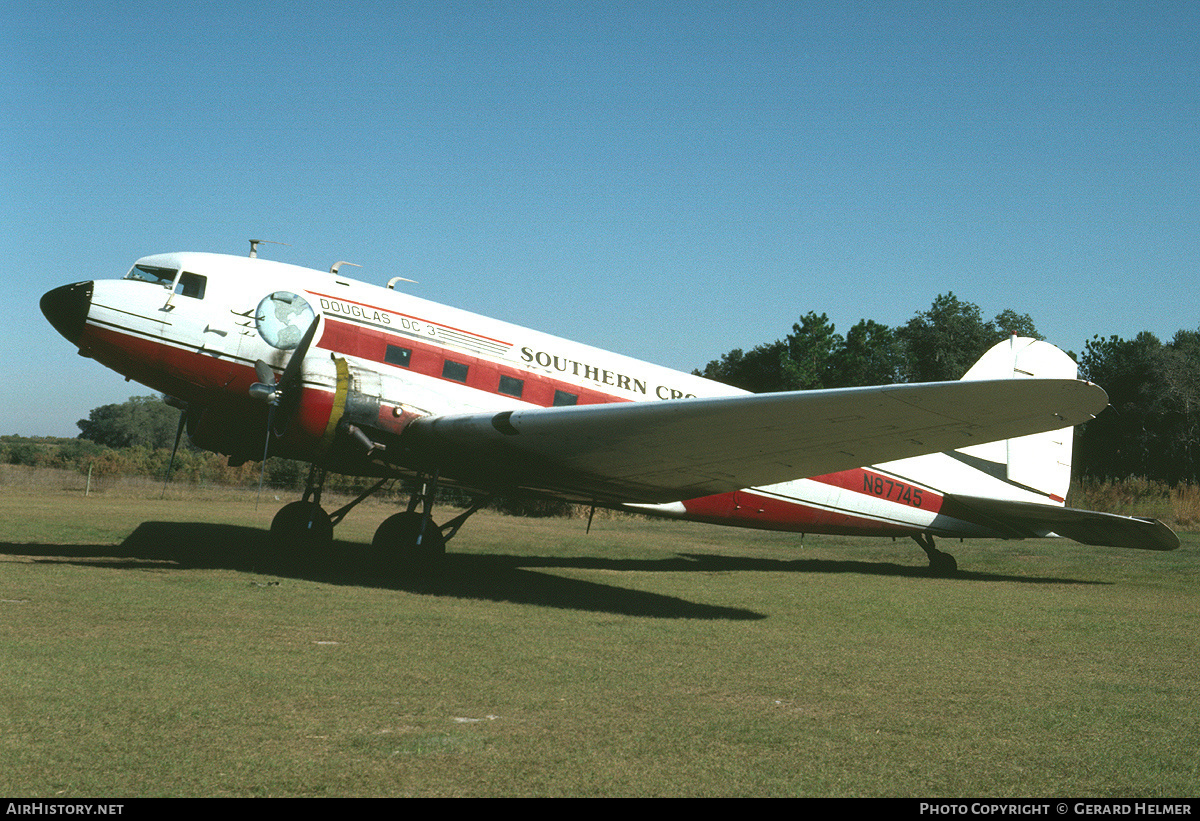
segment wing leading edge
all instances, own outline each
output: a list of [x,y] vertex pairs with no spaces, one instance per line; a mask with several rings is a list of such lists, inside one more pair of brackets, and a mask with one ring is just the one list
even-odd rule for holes
[[553,408],[535,408],[493,413],[428,417],[413,422],[403,434],[407,451],[413,457],[438,464],[445,474],[482,484],[533,489],[576,498],[628,502],[669,502],[779,482],[1076,425],[1091,418],[1108,404],[1105,391],[1088,382],[1063,379],[1004,379],[903,385]]

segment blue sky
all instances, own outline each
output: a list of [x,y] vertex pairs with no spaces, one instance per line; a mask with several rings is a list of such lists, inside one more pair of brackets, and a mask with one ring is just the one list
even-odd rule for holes
[[1148,329],[1163,339],[1200,326],[1200,5],[1186,2],[905,3],[629,2],[52,3],[0,0],[0,38],[7,61],[0,102],[0,250],[4,258],[0,433],[73,435],[91,407],[150,392],[76,355],[39,314],[37,300],[56,284],[122,275],[137,256],[180,249],[246,254],[250,236],[290,243],[262,248],[264,256],[322,269],[342,258],[365,266],[356,275],[381,284],[396,275],[418,280],[414,294],[688,371],[729,350],[778,339],[807,311],[825,312],[842,333],[863,317],[899,326],[948,290],[993,316],[1005,307],[1029,314],[1049,341],[1076,352],[1095,334],[1129,337]]

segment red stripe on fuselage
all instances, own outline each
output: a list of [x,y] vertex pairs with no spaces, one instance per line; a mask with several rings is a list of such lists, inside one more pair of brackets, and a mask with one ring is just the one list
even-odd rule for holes
[[901,480],[893,476],[865,468],[858,468],[809,478],[817,482],[913,508],[936,513],[940,510],[943,499],[942,495],[924,486]]
[[158,338],[88,323],[80,342],[80,351],[112,369],[147,386],[180,399],[202,405],[210,405],[231,394],[247,395],[249,386],[256,378],[252,367],[241,361],[177,346]]
[[[258,380],[254,368],[242,361],[173,345],[155,338],[120,331],[110,327],[88,324],[80,343],[80,350],[101,363],[151,388],[200,407],[223,408],[224,412],[245,417],[247,424],[254,424],[259,417],[266,418],[266,407],[249,397],[249,386]],[[272,453],[297,458],[311,458],[313,445],[323,436],[333,405],[333,394],[327,390],[306,384],[304,397],[286,434],[272,449]]]
[[[315,296],[359,306],[372,311],[414,321],[418,323],[424,323],[456,332],[472,338],[478,339],[508,348],[512,347],[512,343],[506,342],[439,322],[420,318],[414,315],[404,313],[339,296],[310,291]],[[329,310],[322,308],[327,318],[331,315]]]
[[[322,348],[373,362],[401,371],[405,370],[455,384],[464,384],[474,389],[497,395],[503,395],[499,389],[500,376],[506,376],[523,381],[521,397],[511,397],[537,406],[548,407],[554,404],[556,390],[578,396],[577,405],[632,401],[626,398],[615,396],[490,360],[452,350],[405,335],[334,319],[327,314],[324,331],[319,343]],[[448,379],[442,375],[445,360],[468,366],[466,383]],[[388,362],[386,357],[388,345],[406,349],[411,352],[408,366]]]
[[[887,522],[861,515],[809,505],[797,499],[760,494],[750,489],[684,501],[683,505],[690,519],[750,527],[795,532],[852,535],[906,535],[922,530],[918,526]],[[808,478],[814,481],[860,495],[889,502],[907,508],[937,513],[943,505],[943,495],[929,489],[865,468],[859,468]]]
[[819,508],[796,501],[760,495],[750,491],[737,491],[683,501],[688,519],[721,524],[779,531],[839,535],[906,535],[921,531],[919,527],[877,521],[869,518]]

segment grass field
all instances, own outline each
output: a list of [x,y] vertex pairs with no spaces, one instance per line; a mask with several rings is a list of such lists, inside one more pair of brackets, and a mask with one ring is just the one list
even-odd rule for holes
[[[279,502],[177,489],[165,501],[0,486],[0,795],[49,797],[216,796],[1185,796],[1200,795],[1200,537],[1184,533],[1184,548],[1169,555],[1087,547],[1064,541],[942,543],[965,571],[952,580],[927,577],[924,556],[912,542],[794,536],[626,518],[599,519],[585,536],[583,521],[476,515],[453,542],[444,575],[389,583],[337,569],[270,567],[256,552]],[[367,503],[339,526],[335,548],[345,556],[362,547],[391,508]]]

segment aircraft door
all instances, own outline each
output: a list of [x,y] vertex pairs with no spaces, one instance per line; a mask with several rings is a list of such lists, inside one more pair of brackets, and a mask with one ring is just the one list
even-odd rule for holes
[[239,318],[223,306],[218,306],[209,293],[208,277],[182,270],[177,277],[163,307],[165,337],[191,355],[180,358],[179,369],[186,380],[201,387],[226,387],[234,378],[243,330],[234,322]]

